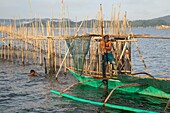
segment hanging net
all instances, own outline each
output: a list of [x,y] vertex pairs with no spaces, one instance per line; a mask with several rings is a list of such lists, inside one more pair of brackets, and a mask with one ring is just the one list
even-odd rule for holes
[[69,48],[69,51],[72,56],[74,69],[77,74],[81,75],[83,71],[84,64],[85,58],[89,50],[89,48],[91,37],[89,36],[85,36],[87,37],[78,37],[77,39],[77,37],[73,39],[68,39],[66,40],[68,48]]

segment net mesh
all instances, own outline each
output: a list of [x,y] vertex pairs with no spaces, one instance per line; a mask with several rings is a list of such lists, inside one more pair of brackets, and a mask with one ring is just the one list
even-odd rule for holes
[[170,84],[169,80],[160,80],[152,78],[142,78],[133,76],[121,75],[122,76],[118,76],[118,78],[121,82],[126,83],[145,83],[149,86],[151,86],[157,89],[166,93],[170,94]]
[[76,73],[81,75],[83,71],[84,64],[85,58],[89,50],[89,48],[91,37],[87,36],[88,37],[84,37],[72,39],[68,39],[66,40],[68,48],[69,48],[69,51],[72,56],[74,69]]

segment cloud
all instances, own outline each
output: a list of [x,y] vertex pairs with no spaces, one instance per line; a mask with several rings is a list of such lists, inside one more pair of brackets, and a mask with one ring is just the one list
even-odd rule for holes
[[[98,12],[101,3],[103,7],[103,11],[105,18],[110,18],[112,8],[112,4],[117,7],[116,8],[116,12],[118,10],[118,6],[121,2],[121,11],[122,15],[126,10],[129,19],[145,19],[150,18],[159,17],[159,15],[163,15],[170,14],[170,6],[169,8],[170,1],[168,0],[161,0],[163,1],[155,0],[106,0],[64,0],[65,4],[65,6],[69,12],[70,17],[74,20],[76,16],[77,18],[83,20],[85,17],[94,18],[96,17],[97,10]],[[30,16],[30,10],[28,2],[28,0],[0,0],[0,12],[1,18],[12,18],[15,16],[21,16],[21,18],[29,18]],[[31,6],[31,7],[33,14],[42,17],[52,17],[52,12],[55,17],[58,17],[60,11],[61,3],[62,0],[30,0]],[[66,10],[65,11],[68,13]],[[69,14],[64,14],[67,15]]]

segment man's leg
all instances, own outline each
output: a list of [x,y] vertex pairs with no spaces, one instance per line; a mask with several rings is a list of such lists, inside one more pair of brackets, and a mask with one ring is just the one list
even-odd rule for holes
[[103,55],[102,56],[102,72],[103,78],[106,78],[106,68],[105,64],[106,60],[105,62],[106,59],[105,56],[106,58],[105,54]]
[[112,61],[112,70],[114,71],[114,75],[117,75],[117,67],[115,61]]

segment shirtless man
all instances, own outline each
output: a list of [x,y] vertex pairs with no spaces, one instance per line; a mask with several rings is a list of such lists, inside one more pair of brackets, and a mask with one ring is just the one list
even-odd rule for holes
[[111,41],[109,40],[109,36],[107,35],[105,35],[100,43],[100,50],[102,53],[102,61],[103,59],[102,63],[103,73],[103,77],[106,77],[105,72],[106,67],[108,63],[111,64],[112,64],[112,71],[114,67],[113,65],[115,64],[115,60],[111,51],[112,45]]

